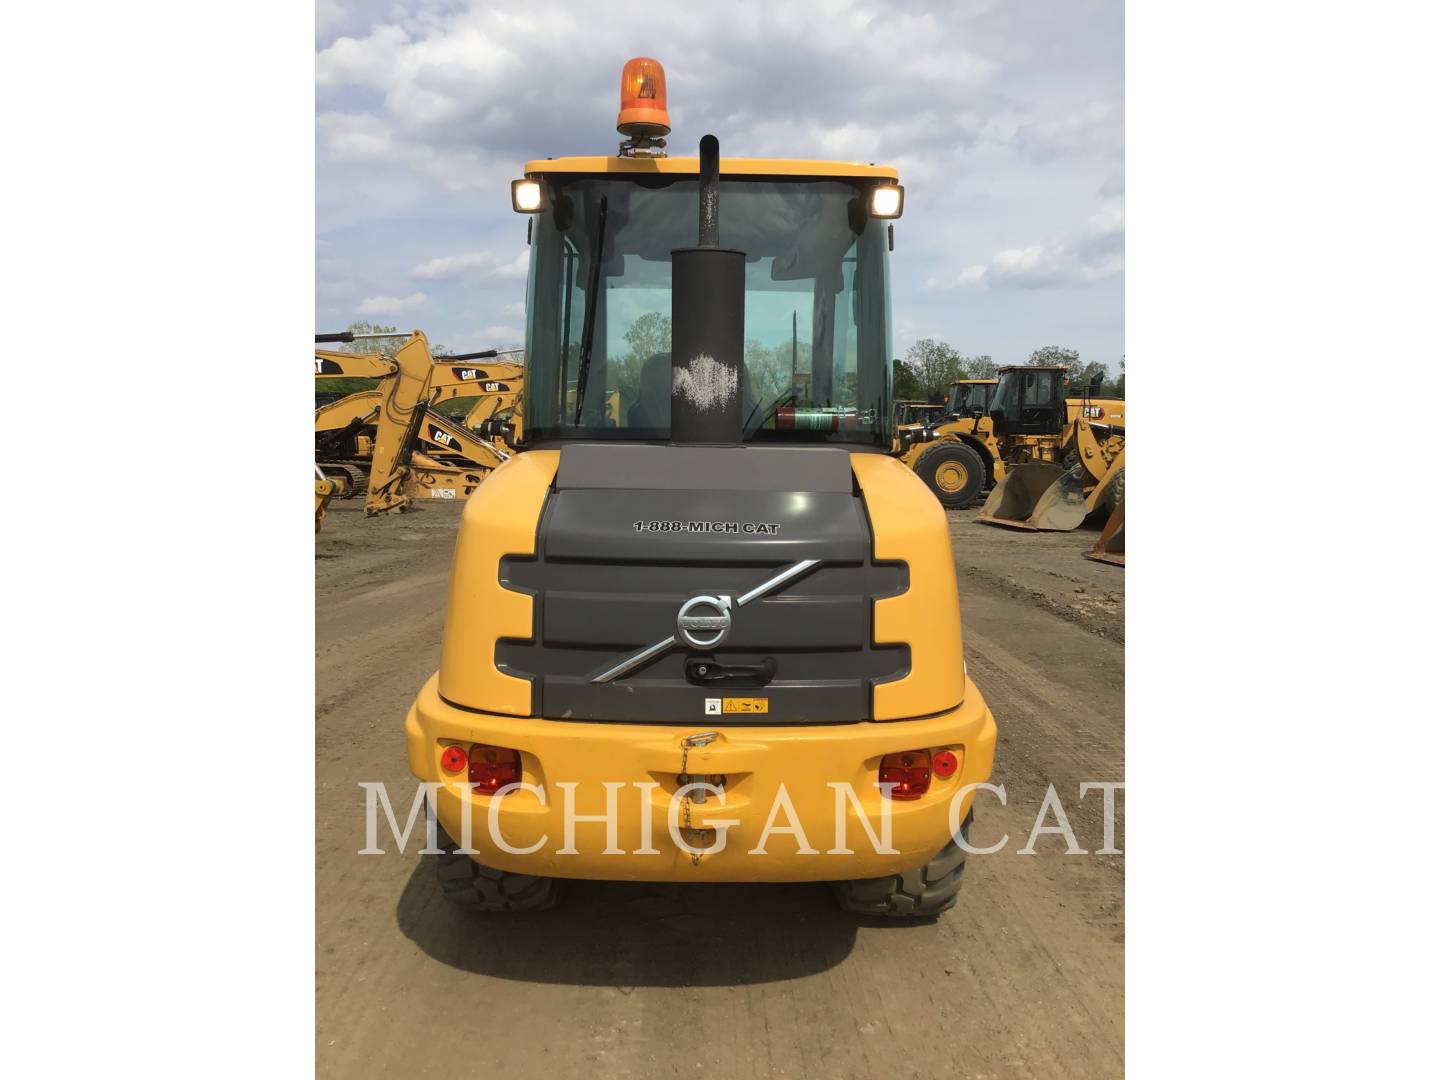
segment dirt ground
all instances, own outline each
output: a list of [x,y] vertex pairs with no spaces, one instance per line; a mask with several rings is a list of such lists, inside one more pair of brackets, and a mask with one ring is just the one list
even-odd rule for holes
[[[1095,533],[1026,534],[979,525],[973,510],[950,514],[970,673],[985,695],[1001,730],[994,781],[1005,785],[1007,805],[982,792],[971,844],[1009,843],[997,854],[971,857],[958,906],[928,925],[892,925],[843,914],[822,886],[661,886],[578,882],[558,910],[524,917],[465,915],[441,900],[413,839],[400,855],[381,825],[386,856],[360,856],[366,837],[362,781],[384,780],[392,793],[413,794],[401,729],[405,708],[438,661],[445,590],[460,506],[432,503],[401,517],[366,520],[359,499],[333,503],[316,544],[317,752],[317,1063],[320,1076],[479,1075],[582,1077],[1113,1077],[1123,1073],[1124,855],[1102,855],[1102,793],[1080,798],[1080,783],[1124,781],[1123,569],[1082,559]],[[1087,855],[1069,855],[1062,836],[1042,835],[1032,855],[1020,855],[1052,783]],[[1123,790],[1117,795],[1116,847],[1124,849]]]

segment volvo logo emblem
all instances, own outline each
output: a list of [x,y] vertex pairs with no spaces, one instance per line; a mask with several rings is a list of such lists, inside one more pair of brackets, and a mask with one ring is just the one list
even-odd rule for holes
[[590,683],[606,684],[643,666],[682,644],[698,650],[709,650],[721,644],[727,637],[731,626],[732,608],[741,608],[784,587],[821,564],[819,559],[805,559],[794,563],[739,596],[698,595],[688,600],[679,608],[675,632],[592,676]]
[[686,601],[679,610],[677,618],[677,633],[681,641],[692,648],[707,649],[716,647],[725,640],[731,627],[730,598],[726,596],[699,595]]

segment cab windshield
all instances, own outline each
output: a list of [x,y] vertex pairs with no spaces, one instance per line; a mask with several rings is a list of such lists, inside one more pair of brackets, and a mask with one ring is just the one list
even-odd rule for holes
[[994,384],[974,383],[970,384],[954,384],[951,388],[951,395],[945,412],[951,416],[970,416],[977,410],[985,411],[987,392],[994,389]]
[[[744,437],[748,441],[838,441],[889,444],[892,431],[887,224],[864,214],[868,188],[862,181],[764,179],[720,181],[720,244],[746,251]],[[647,175],[642,178],[546,177],[546,209],[535,216],[527,304],[527,381],[524,406],[528,441],[562,438],[660,440],[669,438],[671,250],[696,244],[699,186],[694,178]]]
[[1054,369],[1035,367],[1019,367],[1001,371],[990,409],[991,414],[1003,414],[1013,419],[1030,414],[1026,411],[1053,409],[1063,398],[1062,372]]

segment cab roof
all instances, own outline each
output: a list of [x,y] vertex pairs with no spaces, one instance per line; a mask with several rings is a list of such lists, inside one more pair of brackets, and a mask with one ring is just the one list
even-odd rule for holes
[[[698,175],[698,157],[660,157],[582,156],[534,160],[526,163],[524,174],[528,177],[543,174],[682,174]],[[792,159],[772,159],[721,157],[719,165],[721,176],[792,176],[898,180],[898,172],[894,167],[862,163]]]

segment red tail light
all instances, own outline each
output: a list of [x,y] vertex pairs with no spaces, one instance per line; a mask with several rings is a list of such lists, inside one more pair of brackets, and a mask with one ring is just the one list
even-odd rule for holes
[[959,765],[959,760],[954,752],[947,750],[942,750],[933,757],[932,767],[935,775],[942,779],[948,778],[955,773]]
[[930,759],[928,751],[920,750],[887,755],[882,759],[879,770],[879,784],[894,784],[889,796],[896,800],[914,800],[925,794],[928,790],[930,779]]
[[471,748],[469,756],[469,780],[475,792],[481,794],[491,794],[508,784],[519,782],[521,778],[519,753],[512,749],[483,745],[476,745]]
[[441,766],[445,772],[454,774],[462,771],[467,767],[468,757],[463,746],[452,745],[444,748],[441,757]]

